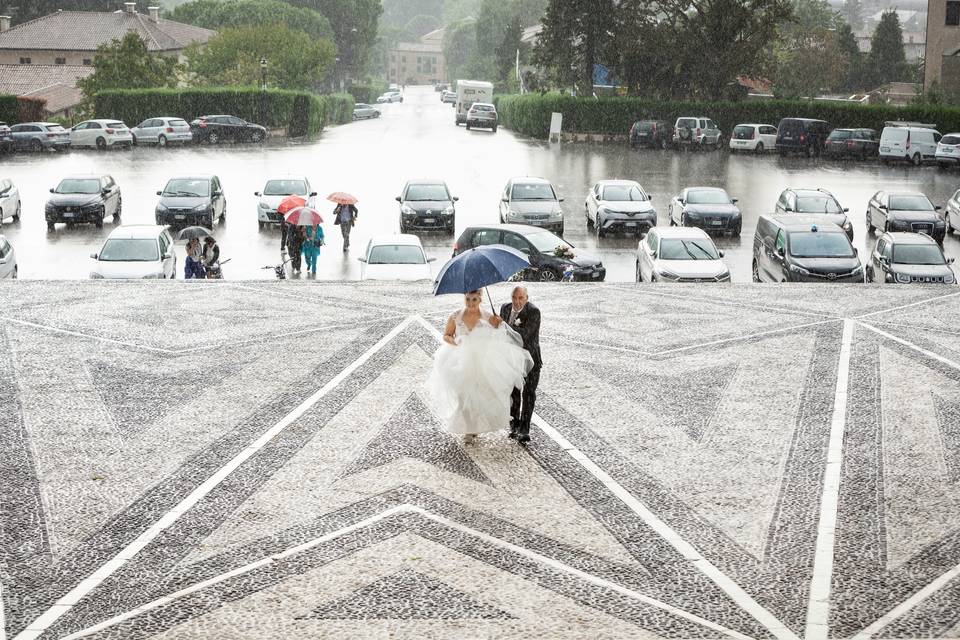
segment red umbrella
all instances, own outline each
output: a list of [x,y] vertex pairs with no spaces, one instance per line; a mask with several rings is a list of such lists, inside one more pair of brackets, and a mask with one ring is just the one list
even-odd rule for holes
[[336,192],[331,194],[327,198],[327,200],[338,204],[349,205],[357,205],[358,199],[352,195],[344,192]]
[[323,220],[320,213],[314,209],[306,206],[302,206],[289,211],[285,216],[286,224],[301,226],[316,226],[323,222]]
[[288,195],[279,204],[277,208],[277,212],[282,215],[287,213],[297,208],[305,206],[308,202],[303,197],[296,195]]

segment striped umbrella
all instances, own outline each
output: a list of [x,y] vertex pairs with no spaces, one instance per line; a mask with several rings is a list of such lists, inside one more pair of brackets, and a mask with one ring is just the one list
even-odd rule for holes
[[285,216],[285,220],[287,224],[299,226],[316,226],[323,222],[321,214],[316,210],[310,207],[302,206],[289,211]]
[[288,195],[279,204],[277,208],[277,212],[282,215],[286,214],[294,209],[305,206],[308,203],[306,199],[297,195]]

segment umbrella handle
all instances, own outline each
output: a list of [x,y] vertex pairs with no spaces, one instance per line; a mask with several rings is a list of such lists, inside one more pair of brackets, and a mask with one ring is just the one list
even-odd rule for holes
[[493,303],[492,298],[490,295],[488,287],[484,287],[485,292],[486,291],[493,315],[496,315],[496,310]]

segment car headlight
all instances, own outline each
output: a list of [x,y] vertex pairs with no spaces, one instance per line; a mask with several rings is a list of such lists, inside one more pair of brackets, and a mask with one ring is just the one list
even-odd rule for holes
[[658,269],[657,274],[662,278],[668,280],[674,280],[674,281],[679,279],[678,275],[668,270],[664,269]]
[[846,231],[850,232],[853,228],[853,227],[852,223],[848,220],[842,224],[842,228]]
[[452,215],[456,212],[455,211],[454,207],[452,205],[447,207],[444,211],[444,215]]
[[401,208],[401,213],[405,215],[413,215],[414,213],[413,209],[407,205],[402,205]]
[[896,273],[895,278],[896,282],[904,284],[908,284],[912,281],[909,275],[904,273]]
[[90,203],[92,204],[83,205],[80,209],[84,212],[94,212],[103,208],[104,205],[101,203]]
[[727,270],[717,276],[716,277],[717,281],[720,282],[725,282],[730,281],[730,274],[729,270]]
[[552,212],[551,213],[551,217],[560,218],[562,218],[563,214],[563,210],[556,210]]
[[91,280],[92,279],[102,279],[105,277],[99,273],[95,272],[91,272],[89,276]]
[[603,213],[601,214],[606,214],[610,211],[608,207],[604,206],[599,206],[597,212],[598,214]]
[[159,203],[158,202],[156,209],[158,213],[166,212],[168,209],[165,204]]
[[263,210],[267,211],[271,210],[271,207],[266,203],[262,201],[258,203],[258,207]]
[[806,269],[800,266],[793,264],[791,264],[789,268],[791,272],[797,273],[803,275],[810,275],[810,272]]
[[195,212],[204,212],[210,209],[211,208],[210,204],[205,203],[197,206],[193,208],[194,213]]
[[950,273],[944,276],[944,283],[947,284],[954,284],[956,280],[954,274]]

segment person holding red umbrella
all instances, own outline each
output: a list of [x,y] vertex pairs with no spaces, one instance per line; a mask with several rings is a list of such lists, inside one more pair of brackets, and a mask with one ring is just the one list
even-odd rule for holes
[[327,197],[328,200],[337,204],[334,210],[335,218],[334,223],[340,226],[343,239],[343,252],[349,251],[350,238],[350,234],[358,216],[358,210],[356,206],[357,198],[349,194],[342,192],[336,192]]
[[280,202],[277,208],[277,212],[281,215],[280,223],[281,237],[281,252],[286,251],[288,237],[289,225],[286,220],[286,214],[307,204],[307,200],[301,196],[293,194],[286,197]]

